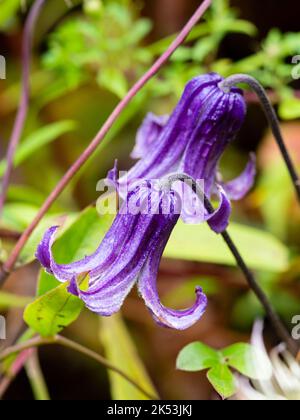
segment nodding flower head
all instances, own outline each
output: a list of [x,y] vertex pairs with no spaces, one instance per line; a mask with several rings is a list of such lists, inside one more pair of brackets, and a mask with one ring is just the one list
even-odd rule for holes
[[[118,311],[132,288],[137,283],[139,291],[158,324],[177,329],[186,329],[200,319],[206,308],[207,300],[200,287],[196,288],[196,301],[193,307],[187,310],[177,311],[169,309],[161,304],[157,291],[156,282],[160,261],[165,247],[180,215],[188,222],[197,222],[208,221],[213,230],[220,232],[226,229],[231,211],[230,198],[239,199],[252,187],[255,171],[253,158],[244,172],[238,179],[227,184],[223,183],[218,172],[218,163],[227,145],[234,139],[244,120],[246,107],[241,90],[234,88],[225,93],[219,86],[222,78],[215,74],[198,77],[189,82],[179,103],[170,117],[159,117],[149,114],[138,132],[137,143],[132,156],[140,159],[127,176],[118,181],[120,194],[124,201],[111,228],[94,254],[69,265],[61,265],[56,263],[52,254],[52,247],[57,230],[56,226],[47,231],[37,251],[37,258],[47,271],[55,276],[60,282],[70,282],[69,291],[81,298],[89,309],[103,316],[108,316]],[[190,212],[190,205],[199,204],[200,200],[193,189],[189,188],[182,193],[180,181],[169,190],[149,191],[140,186],[142,181],[153,186],[153,180],[161,180],[176,172],[184,173],[193,179],[204,181],[204,191],[209,198],[216,193],[220,196],[220,205],[214,214],[209,214],[201,201],[202,211]],[[87,273],[89,280],[88,290],[82,290],[78,281]],[[109,179],[117,180],[116,168],[109,173]],[[121,192],[124,185],[129,192],[123,197]],[[136,211],[137,203],[144,208],[140,211]]]
[[[137,142],[132,157],[140,159],[124,178],[120,179],[119,183],[120,187],[141,179],[156,179],[166,176],[171,173],[182,172],[197,180],[203,180],[206,194],[210,197],[214,194],[220,195],[221,190],[222,200],[227,199],[227,206],[230,207],[229,199],[237,200],[242,198],[249,191],[253,184],[255,175],[255,157],[252,156],[245,170],[240,177],[228,183],[223,183],[218,170],[219,161],[228,145],[237,135],[245,119],[246,107],[242,91],[234,87],[228,92],[224,92],[219,86],[223,78],[215,73],[197,77],[188,83],[181,99],[170,117],[164,116],[158,117],[149,113],[137,134]],[[198,217],[193,217],[184,207],[183,212],[184,221],[191,223],[202,222]],[[227,211],[222,224],[217,230],[223,230],[228,223],[230,212]],[[195,201],[195,197],[190,197],[190,202]],[[221,205],[220,211],[224,213]],[[209,219],[208,214],[205,220]]]

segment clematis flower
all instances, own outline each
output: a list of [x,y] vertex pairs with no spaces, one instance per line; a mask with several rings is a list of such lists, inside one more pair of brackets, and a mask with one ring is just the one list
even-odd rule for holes
[[[119,213],[97,251],[92,255],[72,264],[66,265],[60,265],[55,262],[51,250],[58,227],[53,227],[47,232],[38,248],[37,257],[43,266],[61,282],[70,281],[69,291],[82,299],[90,310],[104,316],[109,316],[119,311],[126,297],[137,282],[139,292],[158,323],[164,326],[177,329],[186,329],[200,319],[205,310],[207,304],[207,300],[200,287],[196,289],[196,304],[191,308],[184,311],[177,311],[168,309],[161,304],[157,290],[156,282],[160,261],[166,244],[179,217],[181,204],[178,195],[174,192],[161,192],[157,201],[157,194],[150,191],[150,196],[147,189],[139,188],[131,192],[125,205],[134,207],[137,202],[151,203],[151,209],[147,209],[147,215],[142,212],[134,214],[130,211],[125,214]],[[89,287],[87,291],[81,291],[76,279],[84,273],[89,273]],[[155,194],[155,199],[149,200],[151,194]]]
[[[246,108],[242,93],[239,89],[234,88],[228,93],[223,92],[218,86],[222,78],[215,74],[197,77],[188,84],[182,98],[170,117],[157,117],[152,114],[148,115],[137,135],[137,143],[132,156],[140,159],[127,176],[118,181],[120,196],[125,188],[124,202],[111,227],[101,244],[94,254],[76,262],[66,265],[56,264],[52,254],[52,248],[58,227],[54,227],[47,231],[37,251],[37,258],[47,271],[52,274],[61,282],[70,282],[69,291],[81,298],[89,309],[103,316],[109,316],[118,311],[129,293],[135,284],[154,318],[160,325],[177,329],[186,329],[199,320],[205,311],[207,299],[199,286],[196,290],[196,302],[192,308],[182,311],[171,310],[161,304],[157,291],[156,280],[163,251],[180,215],[187,221],[197,222],[207,220],[214,231],[221,232],[227,227],[231,211],[230,196],[234,199],[242,197],[252,185],[255,172],[253,158],[249,163],[244,173],[236,180],[227,185],[223,183],[218,172],[218,163],[227,145],[234,139],[244,120]],[[197,180],[204,180],[206,194],[210,197],[217,192],[220,198],[220,205],[214,214],[208,214],[192,189],[184,197],[178,185],[174,185],[172,191],[161,191],[153,181],[166,177],[175,172],[184,173]],[[190,212],[186,202],[202,206],[202,218]],[[85,275],[89,276],[88,290],[82,290],[77,281]],[[116,166],[109,174],[109,178],[117,181]],[[142,211],[135,211],[137,203],[143,207]],[[145,182],[150,189],[141,185],[141,180]]]
[[[255,167],[255,156],[251,155],[250,160],[244,172],[235,180],[226,183],[222,182],[218,169],[219,162],[226,148],[235,138],[244,121],[246,110],[246,106],[241,89],[234,88],[228,93],[224,92],[219,86],[223,78],[217,74],[213,73],[197,77],[188,83],[181,99],[170,117],[158,117],[152,114],[148,114],[137,135],[137,142],[132,157],[140,159],[124,178],[120,179],[119,183],[121,194],[123,188],[141,179],[158,179],[172,173],[180,172],[188,175],[197,180],[203,180],[206,195],[210,198],[213,194],[217,194],[221,199],[220,212],[223,216],[223,222],[218,226],[212,225],[218,233],[226,228],[230,214],[230,199],[239,200],[247,194],[253,185],[256,172]],[[210,217],[203,208],[203,219],[199,218],[200,212],[196,212],[195,217],[187,211],[189,206],[193,207],[197,199],[190,190],[190,195],[185,194],[182,215],[185,222],[196,223],[209,220]]]

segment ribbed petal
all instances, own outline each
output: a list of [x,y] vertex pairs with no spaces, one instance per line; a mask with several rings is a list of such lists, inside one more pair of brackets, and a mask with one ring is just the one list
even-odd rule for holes
[[169,229],[169,233],[160,238],[157,245],[148,258],[139,278],[138,287],[139,292],[153,316],[155,320],[159,325],[180,330],[184,330],[190,327],[200,320],[207,306],[207,299],[200,287],[196,288],[196,301],[193,307],[182,311],[166,308],[161,302],[158,294],[157,285],[157,277],[162,254],[171,231]]
[[[61,282],[69,281],[85,273],[89,273],[91,280],[99,275],[100,272],[113,265],[118,257],[128,245],[133,234],[139,227],[137,221],[139,215],[123,214],[118,214],[114,222],[97,250],[91,255],[79,261],[68,264],[59,264],[56,262],[52,252],[52,248],[58,228],[54,227],[47,231],[37,250],[36,257],[48,272],[52,274]],[[129,203],[136,200],[135,194],[131,193],[128,199]]]
[[219,208],[211,215],[207,217],[207,219],[208,223],[212,230],[216,232],[216,233],[220,233],[224,232],[227,228],[229,224],[230,214],[231,216],[231,210],[232,210],[230,201],[227,196],[224,190],[220,187],[219,186],[220,203]]
[[109,316],[118,311],[121,307],[126,297],[136,282],[150,254],[156,247],[157,242],[168,235],[168,232],[173,229],[178,219],[178,216],[172,215],[141,215],[136,220],[137,228],[133,233],[122,253],[115,262],[113,266],[91,282],[88,291],[82,291],[74,285],[75,279],[71,285],[71,291],[76,292],[90,310],[104,316]]
[[191,176],[197,180],[203,180],[206,194],[210,197],[215,180],[220,159],[229,144],[236,136],[244,121],[246,112],[246,105],[240,90],[234,89],[227,94],[222,91],[217,87],[207,99],[199,118],[197,126],[191,134],[189,143],[186,148],[179,168],[179,172],[184,172]]
[[155,142],[155,146],[151,149],[151,153],[146,153],[140,161],[130,170],[126,179],[121,179],[119,184],[129,183],[138,179],[158,179],[168,174],[177,170],[186,147],[190,140],[192,134],[197,126],[199,119],[205,110],[207,99],[217,91],[221,91],[217,86],[222,79],[219,75],[214,74],[210,74],[195,78],[187,84],[183,96],[163,129]]
[[130,156],[134,159],[138,159],[146,157],[148,153],[152,153],[158,142],[159,137],[163,129],[166,125],[168,121],[169,117],[168,115],[162,116],[157,116],[150,112],[145,119],[137,134],[136,145]]
[[253,186],[255,181],[256,171],[256,158],[255,154],[251,154],[250,160],[242,174],[237,178],[229,182],[221,184],[230,199],[235,200],[239,200],[246,196]]

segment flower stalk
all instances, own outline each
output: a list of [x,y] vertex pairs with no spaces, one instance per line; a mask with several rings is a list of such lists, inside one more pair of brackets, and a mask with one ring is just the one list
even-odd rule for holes
[[238,84],[247,84],[254,91],[259,99],[266,116],[271,128],[272,132],[280,150],[288,170],[295,189],[298,200],[300,205],[300,178],[286,146],[281,130],[279,120],[265,89],[263,87],[254,77],[244,74],[237,74],[227,78],[218,85],[225,92],[229,91]]
[[[273,307],[267,296],[258,283],[253,273],[249,268],[227,230],[220,233],[235,259],[239,267],[243,273],[247,281],[249,286],[256,296],[262,305],[279,338],[287,345],[289,350],[293,355],[297,355],[299,352],[299,346],[295,340],[291,336],[287,329]],[[204,203],[206,210],[212,215],[215,211],[215,210],[210,201],[202,190],[200,185],[192,178],[186,174],[174,174],[162,180],[162,189],[171,189],[174,182],[179,181],[185,182],[187,181],[191,182],[194,191]]]

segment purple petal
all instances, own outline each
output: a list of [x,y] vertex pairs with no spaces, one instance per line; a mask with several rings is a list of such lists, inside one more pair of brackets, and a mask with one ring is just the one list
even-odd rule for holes
[[255,181],[256,171],[256,158],[255,154],[251,154],[250,159],[244,171],[239,177],[234,180],[227,183],[223,183],[221,184],[230,199],[235,200],[239,200],[246,196],[253,186]]
[[207,305],[207,298],[203,293],[201,288],[196,288],[196,301],[193,307],[182,311],[169,309],[162,305],[158,293],[156,284],[159,266],[162,255],[165,245],[165,241],[160,239],[160,242],[152,253],[144,267],[139,279],[138,286],[139,292],[153,316],[155,320],[159,325],[180,330],[184,330],[190,327],[200,320],[206,309]]
[[218,83],[223,79],[218,75],[214,74],[210,74],[195,78],[187,84],[183,96],[155,142],[155,146],[151,148],[151,153],[147,152],[139,162],[130,170],[126,179],[120,180],[120,184],[126,183],[130,183],[134,180],[141,179],[158,179],[172,172],[177,171],[186,148],[195,130],[199,124],[202,125],[205,121],[204,117],[207,113],[207,98],[217,95],[216,100],[219,101],[219,94],[225,95],[218,87]]
[[222,187],[218,186],[215,186],[216,193],[219,197],[219,207],[215,210],[213,214],[208,214],[208,213],[204,206],[204,202],[198,197],[190,187],[186,187],[184,190],[184,203],[182,207],[181,217],[183,221],[187,224],[199,224],[204,222],[208,222],[209,226],[217,233],[222,233],[228,226],[232,208],[231,207],[231,203]]
[[70,281],[83,273],[93,272],[93,270],[101,270],[113,264],[119,252],[121,252],[122,248],[135,227],[135,222],[130,215],[125,215],[122,217],[117,217],[101,244],[94,254],[90,255],[79,261],[68,264],[57,264],[52,253],[52,247],[56,237],[57,228],[52,228],[47,231],[39,247],[36,255],[38,259],[47,271],[55,276],[60,282]]
[[58,226],[54,226],[49,229],[45,234],[42,240],[37,249],[36,256],[36,257],[43,267],[51,274],[53,274],[51,269],[51,265],[52,255],[51,249],[54,242],[56,233],[59,228]]
[[117,186],[118,184],[118,176],[119,178],[118,169],[118,161],[116,158],[114,165],[114,167],[109,171],[107,175],[107,179],[113,182],[113,184]]
[[165,127],[168,121],[169,117],[168,115],[162,116],[157,116],[152,113],[149,113],[144,120],[142,125],[138,131],[136,140],[136,144],[131,156],[134,159],[139,159],[145,157],[147,154],[152,152],[164,127]]
[[178,219],[178,215],[139,215],[135,220],[136,227],[123,250],[119,255],[112,267],[106,269],[98,278],[94,278],[90,283],[90,288],[86,291],[78,291],[80,297],[85,303],[90,310],[104,316],[109,316],[118,311],[121,307],[126,297],[129,293],[136,282],[150,254],[156,247],[157,242],[162,240],[167,240]]
[[229,224],[229,220],[231,215],[231,211],[232,209],[230,201],[227,196],[224,190],[220,187],[219,188],[220,204],[218,209],[211,215],[207,217],[207,221],[212,230],[216,232],[216,233],[220,233],[224,232],[227,228]]

